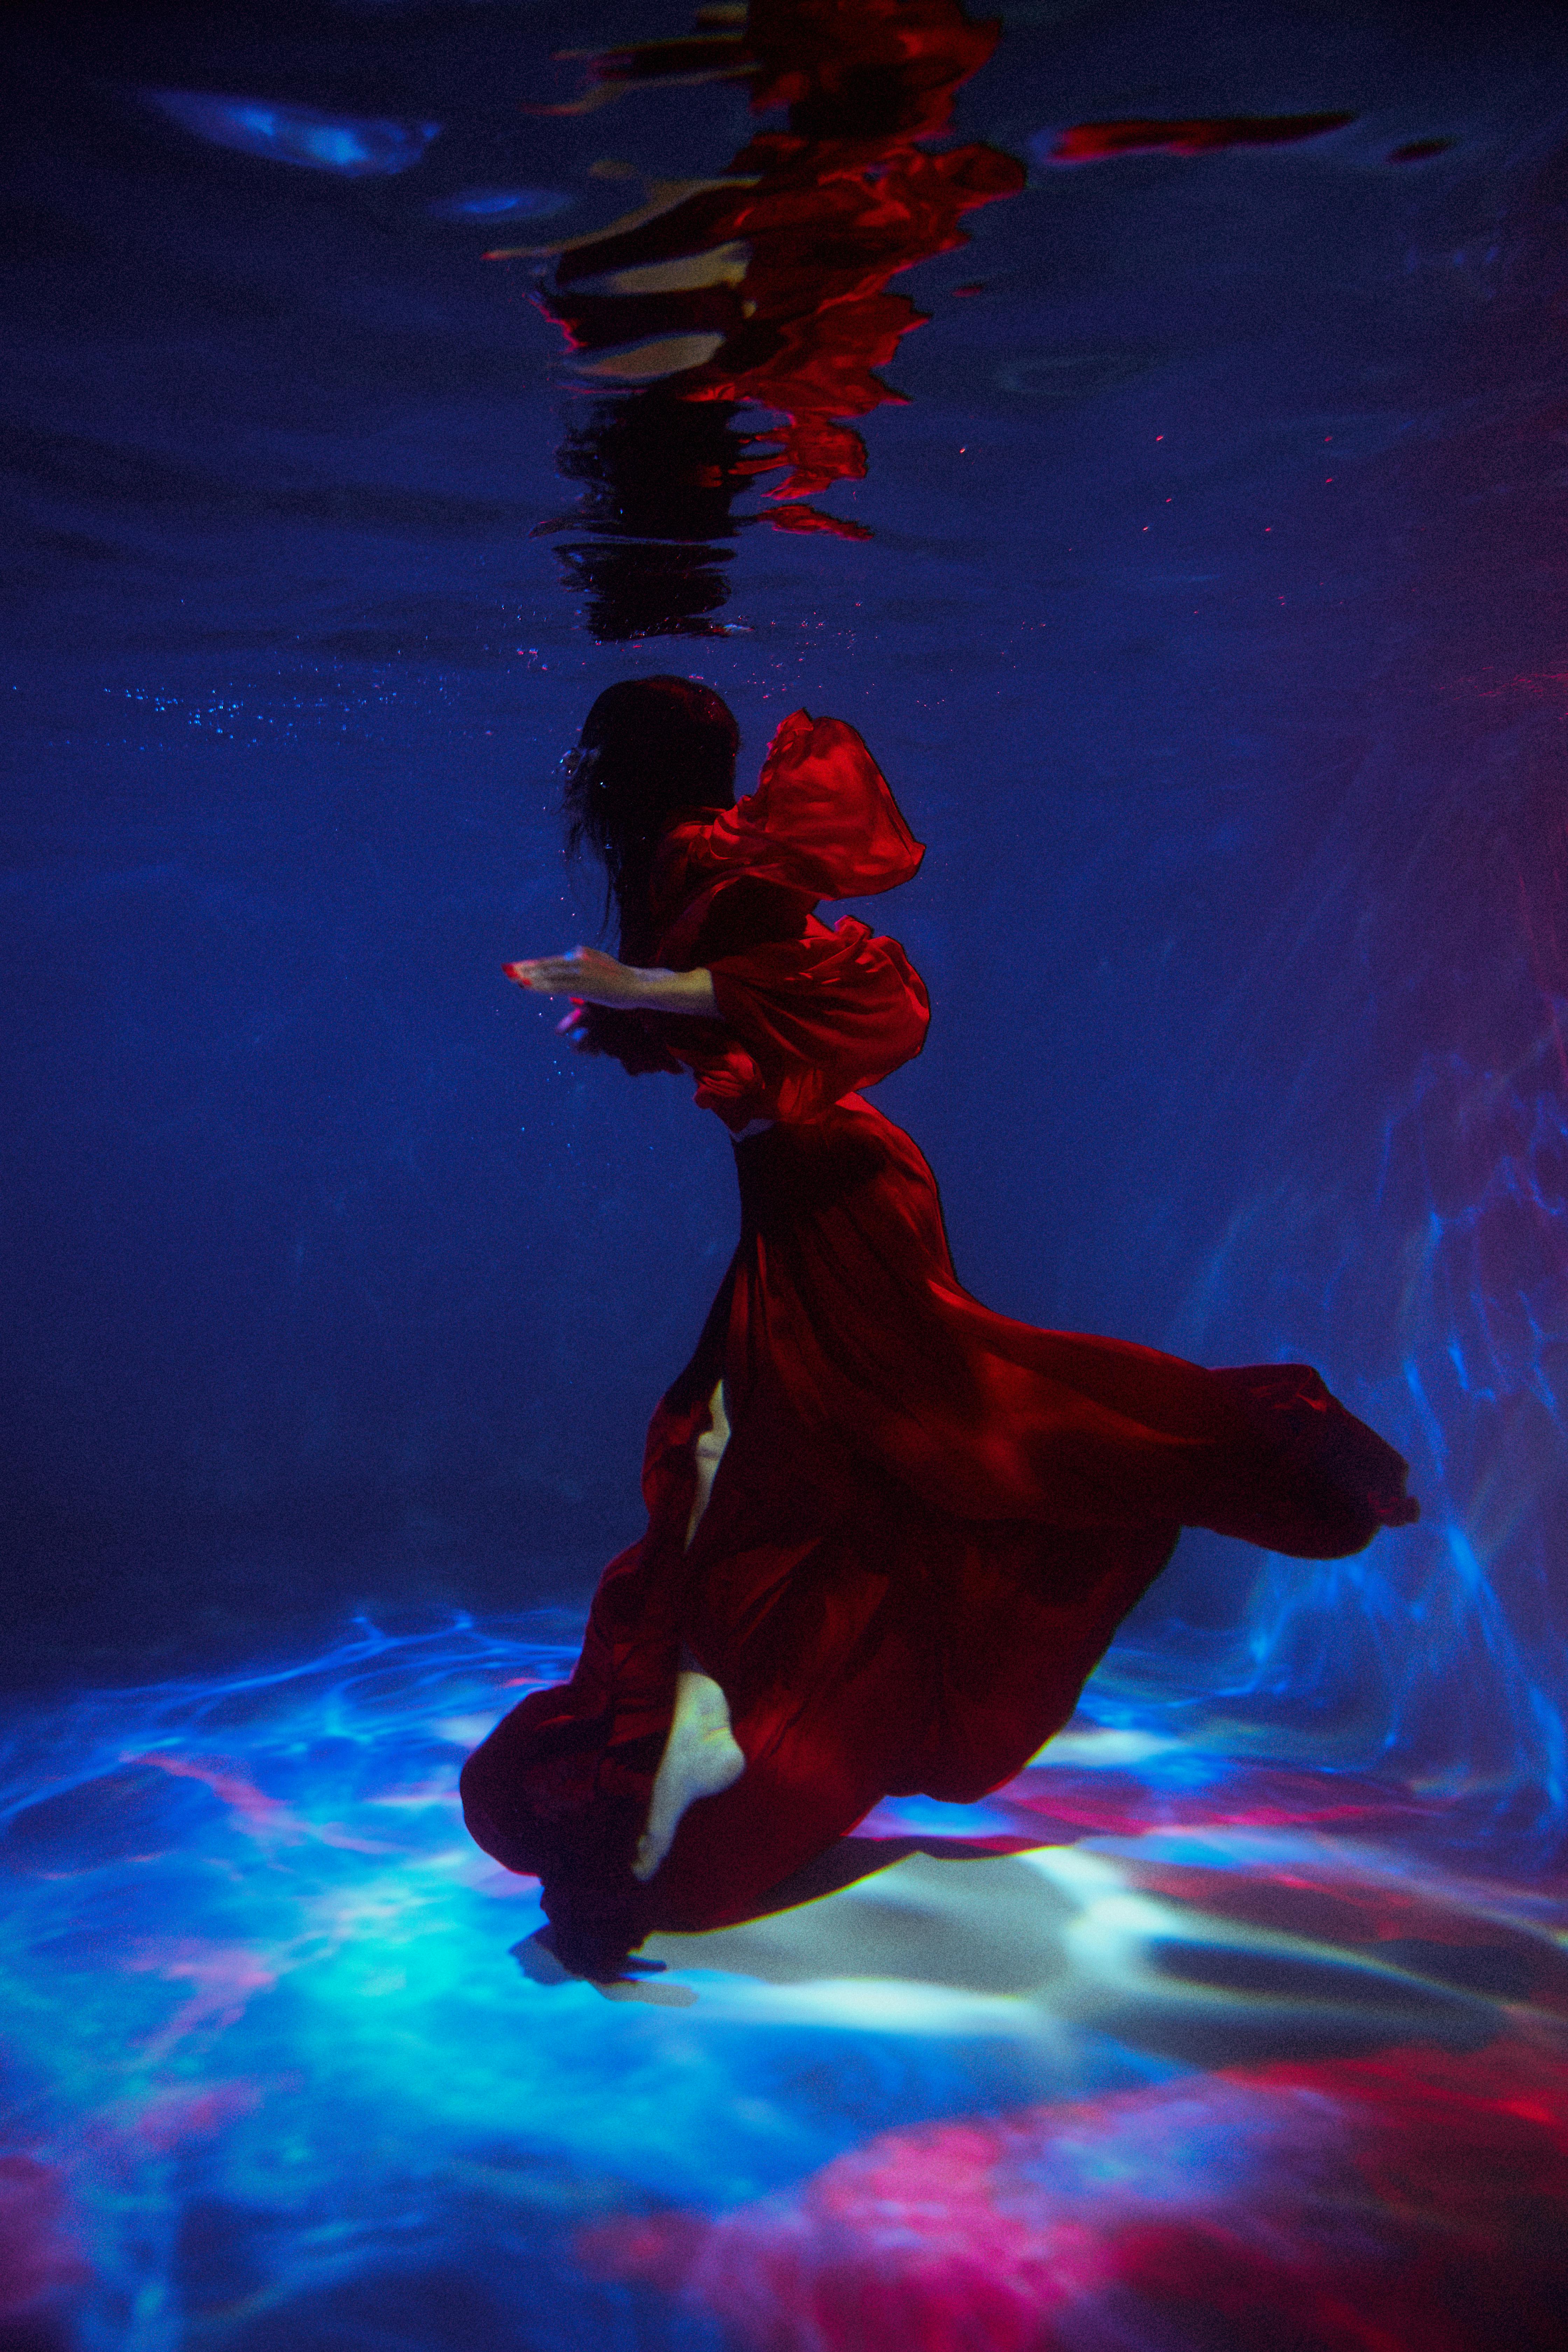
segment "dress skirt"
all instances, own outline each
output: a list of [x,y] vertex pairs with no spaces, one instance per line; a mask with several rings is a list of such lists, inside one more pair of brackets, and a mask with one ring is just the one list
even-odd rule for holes
[[[1300,1365],[1211,1370],[1125,1341],[1037,1329],[988,1311],[955,1278],[931,1171],[908,1135],[853,1094],[814,1121],[779,1125],[737,1144],[742,1239],[692,1359],[655,1412],[643,1467],[647,1532],[604,1572],[571,1682],[525,1697],[470,1758],[461,1779],[466,1819],[478,1843],[510,1869],[538,1875],[563,1958],[586,1975],[609,1976],[647,1931],[710,1928],[742,1919],[890,1793],[970,1802],[1013,1777],[1067,1719],[1121,1621],[1166,1562],[1184,1523],[1307,1558],[1342,1556],[1414,1515],[1401,1458]],[[630,1874],[684,1664],[694,1662],[722,1687],[747,1769],[731,1788],[690,1805],[664,1862],[646,1886]],[[693,1542],[684,1544],[696,1489],[695,1445],[721,1377],[731,1433]]]

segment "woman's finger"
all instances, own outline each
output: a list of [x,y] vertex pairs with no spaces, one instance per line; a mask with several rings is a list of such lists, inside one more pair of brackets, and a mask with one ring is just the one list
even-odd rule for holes
[[524,987],[550,992],[573,985],[575,968],[570,959],[538,959],[517,961],[502,967],[507,976]]
[[598,991],[603,989],[617,1002],[614,992],[624,981],[624,968],[613,958],[591,948],[580,947],[571,952],[552,957],[523,960],[503,966],[506,975],[519,984],[536,992],[587,994],[591,1000],[599,1001]]

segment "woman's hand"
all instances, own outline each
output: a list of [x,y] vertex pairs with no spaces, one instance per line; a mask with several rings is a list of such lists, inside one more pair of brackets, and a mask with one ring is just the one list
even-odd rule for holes
[[645,974],[593,948],[580,947],[568,953],[510,963],[504,967],[507,976],[525,988],[544,994],[568,994],[578,1000],[631,1009],[642,1002],[636,985]]
[[[504,967],[507,976],[531,992],[552,995],[566,994],[578,1001],[624,1010],[647,1010],[715,1017],[717,1007],[710,972],[704,968],[687,972],[630,967],[594,948],[579,947],[569,953],[514,962]],[[563,1034],[570,1034],[576,1024],[575,1013],[560,1024]]]

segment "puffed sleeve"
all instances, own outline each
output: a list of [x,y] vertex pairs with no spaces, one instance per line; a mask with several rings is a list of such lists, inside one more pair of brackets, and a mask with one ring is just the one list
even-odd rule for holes
[[730,811],[685,814],[666,837],[653,877],[658,962],[678,969],[707,968],[712,976],[718,1018],[710,1022],[653,1016],[660,1041],[698,1076],[696,1099],[738,1130],[757,1118],[799,1122],[817,1117],[846,1095],[871,1086],[921,1049],[929,1023],[928,993],[899,944],[847,916],[830,930],[810,912],[818,899],[879,894],[911,877],[923,856],[868,749],[853,727],[799,710],[774,735],[756,791]]
[[792,893],[807,903],[880,894],[913,877],[923,856],[884,778],[856,729],[836,719],[813,719],[803,709],[783,721],[773,740],[755,792],[717,815],[687,818],[671,829],[654,873],[654,901],[674,917],[666,947],[677,961],[720,891],[742,876]]
[[847,916],[831,930],[814,923],[801,939],[768,941],[710,963],[719,1017],[734,1045],[698,1065],[697,1101],[736,1124],[759,1116],[787,1121],[810,1120],[851,1092],[874,1085],[921,1050],[930,1021],[929,999],[923,983],[897,942]]
[[763,763],[755,792],[719,816],[710,829],[710,854],[717,865],[737,864],[760,878],[773,879],[820,900],[879,894],[911,879],[925,854],[904,820],[889,787],[856,729],[832,717],[816,719],[801,709],[781,722]]

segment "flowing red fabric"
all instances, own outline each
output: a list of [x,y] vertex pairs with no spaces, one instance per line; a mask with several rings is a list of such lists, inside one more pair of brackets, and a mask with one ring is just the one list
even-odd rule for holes
[[[849,726],[795,713],[776,735],[756,793],[731,812],[693,814],[671,826],[654,874],[660,962],[711,971],[720,1020],[642,1016],[651,1052],[697,1076],[697,1097],[739,1132],[763,1118],[776,1123],[737,1142],[742,1239],[691,1360],[655,1411],[643,1469],[647,1532],[604,1572],[572,1681],[526,1697],[468,1760],[461,1785],[471,1834],[508,1868],[537,1874],[567,1965],[603,1978],[650,1928],[701,1928],[738,1920],[890,1793],[971,1801],[1012,1777],[1066,1720],[1119,1622],[1166,1562],[1183,1524],[1205,1526],[1301,1558],[1342,1556],[1415,1515],[1401,1458],[1299,1364],[1214,1371],[1126,1341],[1037,1329],[990,1312],[961,1287],[951,1261],[934,1180],[917,1146],[858,1093],[920,1050],[930,1015],[924,988],[896,942],[847,918],[831,930],[812,911],[819,898],[878,893],[910,878],[922,856],[863,742]],[[691,1805],[666,1860],[646,1887],[630,1875],[685,1656],[722,1686],[747,1769],[731,1789]],[[721,1377],[731,1434],[693,1543],[684,1546],[697,1481],[693,1448]]]

